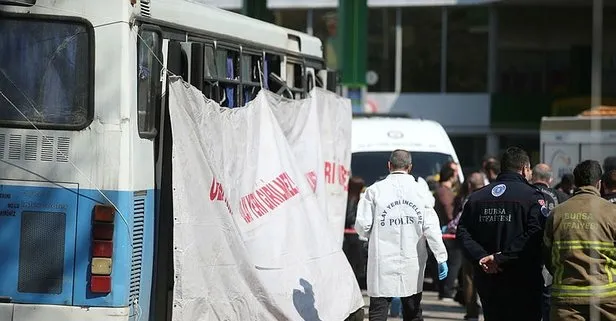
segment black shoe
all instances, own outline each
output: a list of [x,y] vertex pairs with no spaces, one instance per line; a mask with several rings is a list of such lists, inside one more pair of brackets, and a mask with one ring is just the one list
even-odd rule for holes
[[460,304],[460,305],[465,306],[466,303],[465,302],[463,293],[460,291],[458,291],[454,297],[454,300]]

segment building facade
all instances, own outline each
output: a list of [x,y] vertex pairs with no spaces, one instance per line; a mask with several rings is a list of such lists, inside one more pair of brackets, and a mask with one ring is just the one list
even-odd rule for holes
[[[616,39],[616,3],[590,0],[368,0],[367,97],[365,107],[367,112],[406,112],[415,117],[437,120],[447,129],[465,167],[478,167],[484,154],[496,154],[508,145],[517,145],[529,150],[534,161],[539,161],[539,125],[542,116],[559,115],[574,115],[591,106],[591,94],[600,95],[604,105],[612,105],[616,97],[616,42],[609,40]],[[316,35],[322,39],[328,65],[335,70],[342,58],[336,55],[336,0],[268,0],[268,7],[272,12],[278,25]],[[209,0],[232,10],[241,8],[241,0]],[[599,88],[591,86],[593,76],[599,78]],[[593,66],[593,61],[600,60],[600,67]],[[593,10],[598,1],[601,10]]]

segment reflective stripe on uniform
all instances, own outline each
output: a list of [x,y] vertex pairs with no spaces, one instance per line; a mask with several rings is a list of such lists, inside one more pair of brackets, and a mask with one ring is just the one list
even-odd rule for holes
[[[568,240],[566,241],[554,241],[552,249],[552,258],[554,270],[554,278],[552,286],[552,295],[555,297],[609,297],[616,296],[616,283],[614,283],[613,275],[616,270],[616,261],[609,258],[614,256],[613,252],[616,252],[613,242],[576,240]],[[579,250],[596,250],[602,258],[606,260],[605,264],[600,267],[605,271],[607,278],[607,284],[601,285],[570,285],[562,284],[563,278],[564,267],[560,259],[560,255],[562,250],[566,251]]]

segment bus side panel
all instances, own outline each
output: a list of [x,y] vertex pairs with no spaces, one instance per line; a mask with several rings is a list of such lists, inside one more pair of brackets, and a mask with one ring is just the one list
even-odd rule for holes
[[71,305],[72,299],[76,221],[78,198],[78,184],[53,184],[44,182],[11,180],[0,180],[0,296],[6,297],[16,303],[38,303]]
[[[141,267],[143,263],[143,247],[144,235],[152,233],[145,223],[152,215],[152,191],[142,191],[138,192],[126,191],[102,191],[110,201],[116,205],[119,211],[115,215],[113,243],[113,259],[111,279],[112,280],[111,293],[107,294],[92,293],[90,288],[92,239],[91,233],[92,227],[91,213],[94,206],[98,203],[109,203],[97,190],[82,190],[79,202],[79,216],[77,226],[75,275],[73,304],[79,306],[124,307],[129,306],[129,295],[139,292],[139,284],[141,280]],[[135,270],[135,283],[131,283],[131,270]]]
[[[136,316],[135,320],[149,320],[149,311],[150,311],[153,276],[154,246],[154,226],[155,204],[155,190],[148,190],[145,195],[141,196],[135,195],[135,222],[133,230],[133,257],[131,269],[130,283],[129,302],[132,308],[131,315]],[[142,214],[138,214],[140,198],[144,204]],[[141,215],[141,223],[137,222]]]

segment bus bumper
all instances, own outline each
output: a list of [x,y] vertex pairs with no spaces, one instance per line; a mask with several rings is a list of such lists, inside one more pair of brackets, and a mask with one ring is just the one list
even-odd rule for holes
[[92,321],[103,321],[107,320],[114,321],[125,321],[129,319],[129,307],[116,308],[86,307],[61,306],[57,305],[25,304],[0,303],[0,321],[79,321],[85,320]]

